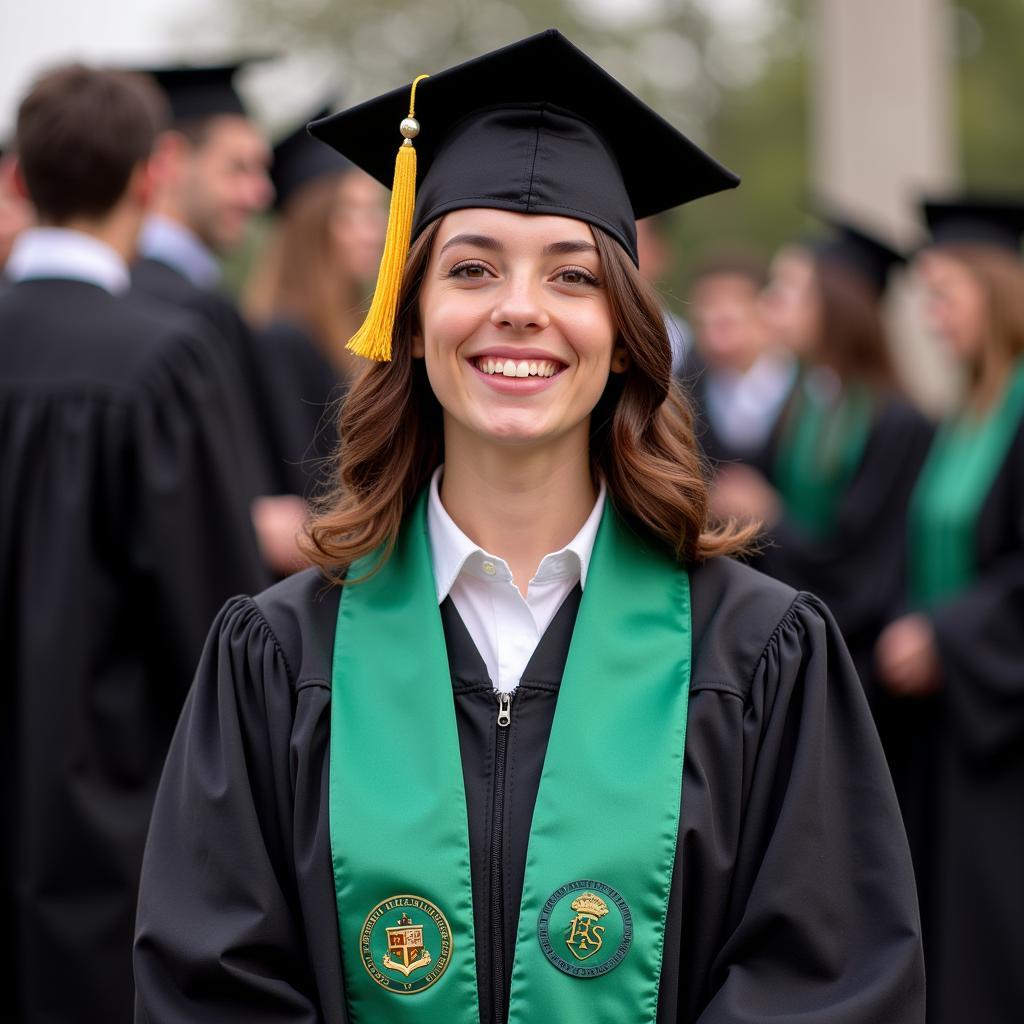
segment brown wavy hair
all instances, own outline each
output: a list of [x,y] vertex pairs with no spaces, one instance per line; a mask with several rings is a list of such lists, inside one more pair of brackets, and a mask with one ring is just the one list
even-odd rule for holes
[[[694,437],[692,414],[687,400],[671,373],[671,353],[662,310],[656,294],[629,260],[622,248],[598,228],[593,228],[613,317],[630,362],[624,374],[612,374],[591,416],[590,455],[592,472],[606,480],[609,498],[618,513],[666,546],[680,560],[691,563],[750,550],[759,524],[710,524],[705,467]],[[403,285],[394,331],[392,362],[369,364],[356,379],[342,410],[335,486],[321,501],[302,541],[306,553],[333,582],[340,582],[349,564],[380,548],[385,559],[396,541],[404,515],[443,458],[442,412],[428,382],[423,360],[411,357],[411,348],[418,315],[418,297],[439,225],[435,222],[412,246],[404,272]]]

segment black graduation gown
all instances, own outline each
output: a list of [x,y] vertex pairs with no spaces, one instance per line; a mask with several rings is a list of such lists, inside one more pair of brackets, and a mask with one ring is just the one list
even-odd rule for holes
[[960,1024],[965,1021],[1014,1024],[1024,1015],[1024,653],[1024,425],[1022,421],[981,509],[976,528],[977,579],[970,587],[930,611],[943,672],[943,690],[936,698],[892,700],[892,720],[885,723],[894,775],[914,851],[920,887],[930,982],[929,1020],[934,1024]]
[[[910,858],[892,787],[866,703],[834,624],[821,604],[732,561],[719,559],[692,573],[693,665],[679,840],[667,921],[658,1021],[732,1024],[826,1022],[833,1024],[920,1024],[924,1016],[921,947]],[[330,851],[328,797],[331,658],[339,593],[309,569],[253,599],[237,599],[226,606],[209,640],[167,763],[147,845],[136,944],[138,1023],[347,1022]],[[489,878],[497,705],[479,656],[450,605],[444,614],[467,796],[482,1022],[501,1018],[512,965],[493,948],[496,935],[513,948],[531,815],[576,610],[570,597],[547,631],[516,694],[505,759],[503,876]],[[491,918],[489,890],[502,884],[504,922]]]
[[[764,440],[748,449],[738,447],[720,434],[710,416],[706,388],[706,380],[709,369],[697,351],[690,351],[687,356],[677,378],[689,399],[694,416],[694,432],[699,445],[713,471],[721,464],[746,463],[761,469],[769,460],[769,452],[779,420],[778,416]],[[780,405],[780,416],[786,404]]]
[[246,509],[227,481],[235,453],[223,419],[219,371],[183,316],[158,316],[130,296],[118,299],[92,284],[63,280],[32,280],[8,286],[0,295],[0,605],[0,647],[5,653],[3,728],[3,902],[9,952],[2,962],[5,1017],[22,1022],[117,1022],[131,1018],[131,946],[137,885],[150,809],[165,753],[210,623],[227,596],[266,583]]
[[[808,533],[786,515],[769,530],[764,549],[753,563],[758,569],[798,589],[808,591],[822,599],[834,615],[873,705],[878,697],[874,671],[874,649],[879,633],[905,603],[906,517],[911,494],[932,437],[932,427],[913,407],[899,399],[888,399],[873,419],[860,463],[839,502],[834,528],[821,538]],[[778,435],[766,455],[767,472],[771,478]]]
[[343,395],[343,380],[311,336],[295,320],[279,318],[253,334],[259,363],[271,401],[267,413],[271,420],[274,447],[271,456],[273,492],[310,497],[322,490],[331,477],[338,438],[336,423],[339,408],[336,403]]
[[218,291],[200,288],[176,269],[158,259],[145,257],[134,262],[131,270],[133,291],[162,305],[190,312],[206,324],[220,357],[225,361],[234,384],[228,399],[231,418],[236,421],[235,430],[250,441],[234,469],[234,475],[244,488],[249,499],[273,492],[272,482],[274,475],[271,463],[275,438],[265,411],[272,402],[251,331],[232,299]]

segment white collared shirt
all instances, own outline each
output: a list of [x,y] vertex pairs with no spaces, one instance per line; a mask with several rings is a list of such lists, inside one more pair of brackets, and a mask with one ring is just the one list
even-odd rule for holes
[[130,287],[130,276],[127,263],[117,251],[101,240],[77,230],[58,227],[30,227],[21,232],[14,243],[4,271],[9,280],[16,282],[33,279],[67,279],[81,281],[97,286],[115,295],[126,293]]
[[146,218],[139,240],[139,256],[157,260],[170,266],[200,289],[209,290],[217,286],[221,276],[221,267],[216,257],[189,228],[175,220],[158,214],[153,214]]
[[765,353],[744,373],[722,370],[707,373],[705,380],[705,394],[709,418],[719,436],[738,451],[753,452],[766,442],[791,389],[796,372],[793,358],[775,353]]
[[594,508],[573,540],[561,550],[545,555],[528,587],[525,599],[517,588],[506,560],[480,549],[455,523],[441,502],[438,490],[443,466],[436,470],[431,481],[427,518],[438,603],[450,596],[485,664],[494,689],[507,694],[515,690],[528,663],[554,615],[577,582],[585,588],[590,559],[604,507],[606,490],[603,480]]

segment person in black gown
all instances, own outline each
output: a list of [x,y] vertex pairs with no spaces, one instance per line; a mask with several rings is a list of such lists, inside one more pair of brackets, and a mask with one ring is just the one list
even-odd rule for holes
[[791,392],[796,372],[795,359],[771,338],[760,298],[767,281],[766,268],[755,257],[739,252],[723,252],[704,261],[694,271],[690,295],[695,341],[693,350],[679,375],[690,390],[698,419],[698,439],[713,469],[724,463],[763,464],[780,415]]
[[160,173],[154,208],[144,226],[132,275],[133,289],[163,307],[184,309],[202,318],[213,333],[219,355],[235,383],[228,408],[248,443],[237,458],[233,477],[253,507],[254,522],[268,566],[276,572],[282,571],[273,554],[294,548],[293,538],[303,522],[302,506],[287,495],[278,500],[274,482],[276,441],[272,416],[267,415],[275,400],[254,339],[233,298],[222,288],[220,259],[242,245],[253,217],[268,207],[274,194],[268,171],[272,154],[265,136],[247,112],[233,80],[246,61],[234,64],[154,69],[148,72],[164,93],[171,108],[171,129],[160,141]]
[[210,622],[224,599],[265,585],[246,506],[228,483],[236,453],[223,412],[224,380],[198,323],[178,315],[157,315],[129,293],[129,264],[150,191],[152,146],[167,114],[161,97],[145,79],[74,65],[43,75],[21,103],[17,122],[18,176],[37,208],[41,226],[23,230],[14,244],[0,301],[0,500],[0,641],[6,654],[3,718],[3,907],[9,945],[3,968],[6,1018],[24,1024],[63,1021],[103,1024],[130,1019],[132,1007],[131,946],[138,878],[152,801],[169,741]]
[[820,602],[731,560],[753,531],[708,528],[705,484],[657,297],[636,270],[635,219],[737,184],[737,180],[552,30],[315,123],[312,131],[395,188],[378,289],[354,349],[377,360],[356,379],[344,406],[341,485],[311,527],[310,550],[319,564],[260,595],[229,602],[212,632],[164,773],[147,847],[135,952],[139,1022],[430,1020],[464,1023],[545,1020],[921,1024],[924,1008],[921,948],[910,860],[894,794],[863,694],[834,622]]
[[894,710],[888,743],[895,781],[910,834],[920,892],[930,984],[929,1022],[944,1024],[972,1020],[1010,1024],[1024,1013],[1024,871],[1024,525],[1024,264],[1021,260],[1024,202],[966,197],[924,205],[932,240],[915,261],[926,292],[929,321],[965,370],[966,389],[961,403],[939,431],[916,486],[909,516],[907,613],[888,627],[878,641],[877,662]]
[[905,517],[912,487],[930,441],[932,427],[901,394],[890,361],[880,308],[891,269],[903,260],[889,245],[853,225],[836,221],[830,234],[818,241],[783,250],[776,258],[765,301],[776,330],[801,360],[801,372],[758,470],[743,466],[726,467],[715,481],[714,505],[721,515],[750,515],[766,523],[768,539],[755,563],[760,570],[821,598],[836,617],[872,703],[876,703],[873,649],[879,633],[903,602],[904,584]]
[[358,315],[372,282],[383,245],[386,216],[382,186],[338,154],[311,137],[305,129],[307,120],[275,145],[271,175],[275,190],[275,224],[247,284],[243,305],[254,330],[254,340],[272,404],[266,412],[273,422],[273,493],[310,498],[322,491],[329,481],[337,442],[335,401],[341,398],[358,361],[344,347],[359,325]]

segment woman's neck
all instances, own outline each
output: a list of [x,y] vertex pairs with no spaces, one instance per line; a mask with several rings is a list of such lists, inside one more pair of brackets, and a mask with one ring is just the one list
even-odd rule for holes
[[445,466],[440,492],[442,504],[460,529],[481,548],[503,558],[508,563],[515,583],[524,596],[543,556],[566,546],[578,533],[593,509],[598,493],[590,471],[587,424],[579,435],[562,439],[550,445],[532,449],[504,448],[465,434],[458,426],[445,422]]

